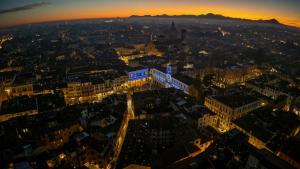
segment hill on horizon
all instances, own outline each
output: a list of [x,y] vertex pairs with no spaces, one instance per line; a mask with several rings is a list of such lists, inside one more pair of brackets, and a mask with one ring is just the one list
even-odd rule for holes
[[208,19],[212,19],[227,20],[225,19],[232,20],[241,21],[256,22],[260,23],[273,24],[277,25],[288,26],[281,23],[276,19],[275,18],[266,20],[261,19],[257,20],[248,19],[238,18],[229,17],[222,15],[218,14],[208,13],[209,14],[193,15],[169,15],[165,14],[161,15],[142,15],[144,16],[134,15],[133,15],[128,18],[141,17],[155,17],[166,18],[170,17],[187,18],[197,18]]

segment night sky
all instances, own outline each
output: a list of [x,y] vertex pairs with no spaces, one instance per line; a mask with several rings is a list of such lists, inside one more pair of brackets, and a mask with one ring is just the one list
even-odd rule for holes
[[176,14],[194,14],[196,15],[210,13],[221,14],[225,16],[252,19],[270,19],[275,18],[285,24],[300,27],[300,0],[51,0],[47,1],[31,0],[0,0],[0,27],[4,27],[9,26],[27,23],[31,23],[47,21],[62,20],[89,18],[102,18],[123,17],[127,17],[131,15],[150,15],[167,14],[171,15]]

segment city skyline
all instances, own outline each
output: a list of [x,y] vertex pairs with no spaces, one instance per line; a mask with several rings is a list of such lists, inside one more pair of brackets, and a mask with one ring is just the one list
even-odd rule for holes
[[28,0],[30,1],[21,0],[11,1],[5,0],[0,2],[0,18],[1,20],[0,27],[6,27],[24,24],[53,21],[81,19],[98,18],[114,18],[118,17],[125,18],[134,15],[160,15],[164,14],[171,15],[198,15],[210,13],[219,14],[230,17],[248,19],[276,19],[280,22],[286,25],[300,27],[300,15],[297,11],[297,9],[300,5],[300,1],[292,0],[283,1],[275,0],[270,0],[262,2],[257,0],[253,1],[246,0],[242,1],[233,0],[227,1],[222,0],[208,1],[198,1],[194,0],[184,1],[179,0],[171,1],[170,0],[160,1],[155,0],[153,1],[142,0],[138,1],[126,0],[122,1],[118,0],[111,1],[99,0],[92,0],[88,1],[80,0],[73,0],[57,1],[59,0],[46,1]]
[[[300,28],[285,25],[289,23],[298,23],[297,0],[287,0],[283,3],[278,0],[213,0],[208,1],[197,0],[71,0],[62,1],[54,0],[18,0],[12,1],[0,0],[0,141],[0,169],[68,169],[72,168],[89,169],[240,169],[300,169]],[[8,26],[23,23],[37,23],[18,26]],[[290,18],[290,21],[283,22],[283,18]]]

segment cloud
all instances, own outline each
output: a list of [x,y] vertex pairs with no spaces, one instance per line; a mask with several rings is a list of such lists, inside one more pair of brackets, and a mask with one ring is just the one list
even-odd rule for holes
[[43,6],[52,4],[49,2],[40,2],[38,3],[29,4],[22,6],[16,7],[8,9],[0,10],[0,14],[11,13],[20,11],[29,10]]

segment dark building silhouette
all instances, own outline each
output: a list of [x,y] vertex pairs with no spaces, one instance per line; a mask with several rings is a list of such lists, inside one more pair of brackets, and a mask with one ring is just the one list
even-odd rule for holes
[[173,41],[175,41],[177,38],[177,30],[175,26],[175,24],[176,23],[172,22],[171,27],[169,33],[169,39]]
[[187,33],[186,29],[182,29],[181,31],[181,35],[180,40],[183,41],[186,39],[186,33]]

